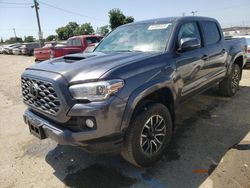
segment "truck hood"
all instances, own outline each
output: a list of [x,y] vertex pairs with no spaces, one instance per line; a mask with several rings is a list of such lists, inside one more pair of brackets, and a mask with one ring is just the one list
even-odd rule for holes
[[35,70],[51,72],[57,73],[64,76],[68,81],[69,83],[76,82],[91,80],[97,80],[108,71],[109,71],[118,67],[123,66],[140,61],[145,59],[156,55],[157,54],[147,53],[130,52],[116,53],[105,53],[95,52],[93,53],[79,54],[75,54],[69,55],[51,60],[48,60],[38,64],[36,64],[27,69],[31,70]]

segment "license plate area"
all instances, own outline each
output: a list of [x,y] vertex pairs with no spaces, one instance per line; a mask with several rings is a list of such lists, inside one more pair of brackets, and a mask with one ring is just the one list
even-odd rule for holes
[[29,129],[31,134],[37,137],[42,140],[43,139],[47,138],[46,137],[44,130],[42,127],[42,125],[38,125],[30,121],[28,121]]

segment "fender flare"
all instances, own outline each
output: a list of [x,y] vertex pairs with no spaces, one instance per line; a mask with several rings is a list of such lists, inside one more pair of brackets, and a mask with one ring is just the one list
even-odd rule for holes
[[171,92],[173,97],[173,100],[174,102],[177,96],[177,95],[173,86],[172,80],[166,79],[166,77],[161,79],[152,81],[153,82],[148,82],[136,89],[131,93],[129,97],[124,111],[121,125],[121,129],[122,131],[128,127],[130,123],[130,118],[131,120],[134,111],[138,103],[146,96],[156,91],[164,88],[168,88]]
[[238,57],[239,58],[241,55],[243,58],[243,67],[241,67],[241,70],[244,66],[244,62],[245,64],[244,59],[244,53],[242,52],[240,52],[236,54],[231,60],[228,65],[227,74],[228,76],[230,74],[232,67],[232,66]]

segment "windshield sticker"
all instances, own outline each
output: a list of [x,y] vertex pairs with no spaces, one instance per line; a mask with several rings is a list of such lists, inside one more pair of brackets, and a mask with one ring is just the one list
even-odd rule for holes
[[170,24],[171,26],[170,22],[169,24],[160,24],[150,25],[148,28],[148,30],[155,30],[166,29]]

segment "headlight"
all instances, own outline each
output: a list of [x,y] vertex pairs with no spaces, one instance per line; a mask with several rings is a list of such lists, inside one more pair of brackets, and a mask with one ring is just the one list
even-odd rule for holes
[[69,89],[73,97],[78,100],[101,101],[111,97],[109,96],[115,93],[124,86],[124,84],[123,80],[117,79],[115,80],[103,81],[87,83],[73,85],[69,87]]

